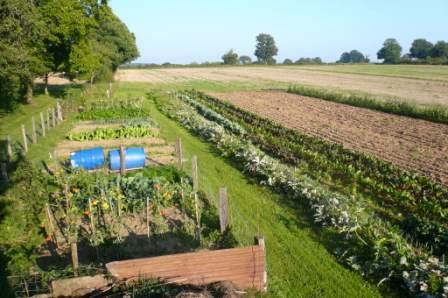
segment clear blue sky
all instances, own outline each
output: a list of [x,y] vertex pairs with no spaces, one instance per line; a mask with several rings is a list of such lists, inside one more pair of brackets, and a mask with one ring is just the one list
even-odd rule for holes
[[425,1],[407,0],[236,0],[111,0],[110,4],[115,12],[135,34],[141,55],[137,62],[171,63],[184,63],[222,60],[221,55],[232,47],[239,54],[253,56],[256,35],[261,32],[273,35],[279,49],[277,60],[282,61],[286,58],[312,57],[319,56],[325,61],[336,61],[343,51],[357,49],[368,55],[372,60],[376,60],[376,53],[386,38],[395,37],[407,52],[412,41],[417,38],[426,38],[430,41],[448,40],[448,0],[429,0]]

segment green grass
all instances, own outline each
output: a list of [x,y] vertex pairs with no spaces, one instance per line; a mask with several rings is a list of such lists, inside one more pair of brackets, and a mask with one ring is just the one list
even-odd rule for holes
[[298,69],[313,71],[329,72],[334,73],[342,73],[360,75],[368,75],[392,77],[412,79],[417,79],[437,81],[448,82],[448,66],[422,65],[388,65],[366,64],[331,64],[329,65],[313,65],[297,66]]
[[[147,107],[154,119],[161,125],[161,135],[169,140],[174,141],[177,137],[181,137],[186,158],[186,170],[190,170],[189,166],[192,155],[197,155],[199,164],[200,182],[200,188],[217,204],[219,187],[226,186],[229,194],[231,222],[235,236],[241,245],[251,245],[255,235],[260,234],[266,238],[269,282],[269,293],[274,297],[377,297],[381,295],[378,289],[373,285],[362,279],[360,275],[338,263],[331,251],[335,244],[332,235],[319,232],[318,228],[312,224],[312,219],[306,211],[286,205],[281,196],[249,180],[237,169],[218,155],[211,145],[203,142],[171,120],[162,115],[151,102],[147,102]],[[141,85],[133,84],[131,85],[122,85],[121,93],[133,92],[142,93],[152,87]]]

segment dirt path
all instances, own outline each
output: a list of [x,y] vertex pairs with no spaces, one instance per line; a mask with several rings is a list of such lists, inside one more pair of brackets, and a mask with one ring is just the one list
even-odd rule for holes
[[184,82],[194,80],[204,80],[220,82],[247,81],[274,81],[293,84],[302,84],[325,88],[345,90],[371,94],[379,98],[387,99],[392,97],[421,104],[433,104],[448,105],[448,82],[431,80],[393,77],[363,74],[352,74],[322,71],[296,67],[223,67],[189,68],[149,69],[138,70],[134,69],[126,70],[119,70],[116,75],[116,79],[120,81],[126,81],[160,83]]
[[288,127],[297,129],[307,134],[319,137],[328,141],[340,144],[347,148],[360,152],[371,155],[392,163],[404,169],[414,171],[448,185],[448,125],[437,124],[421,120],[387,114],[369,110],[281,92],[233,92],[231,93],[208,93],[213,96],[229,101],[242,108],[273,120]]

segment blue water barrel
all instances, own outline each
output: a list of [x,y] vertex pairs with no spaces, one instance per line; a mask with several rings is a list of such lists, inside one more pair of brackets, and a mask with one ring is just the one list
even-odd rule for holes
[[[145,166],[145,153],[144,148],[140,147],[131,147],[125,149],[125,166],[126,170],[131,169],[141,168]],[[120,150],[109,150],[109,155],[110,169],[115,171],[116,170],[120,170]]]
[[91,170],[96,169],[103,167],[105,159],[104,156],[104,152],[103,148],[99,147],[95,148],[77,151],[70,154],[70,163],[73,168],[82,168],[87,170]]

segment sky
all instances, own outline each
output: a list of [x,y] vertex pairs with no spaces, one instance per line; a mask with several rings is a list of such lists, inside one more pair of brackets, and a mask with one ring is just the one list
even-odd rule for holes
[[220,61],[223,54],[232,48],[240,55],[247,55],[254,58],[255,38],[258,33],[267,33],[273,36],[279,49],[277,60],[281,62],[286,58],[296,60],[301,57],[320,57],[328,63],[338,60],[342,52],[357,49],[368,55],[371,60],[376,61],[376,53],[386,38],[397,38],[406,54],[413,40],[417,38],[425,38],[430,41],[448,40],[448,0],[429,0],[425,1],[407,0],[255,0],[111,0],[110,4],[114,11],[136,36],[137,42],[141,57],[134,62],[144,63],[184,63],[212,61]]

